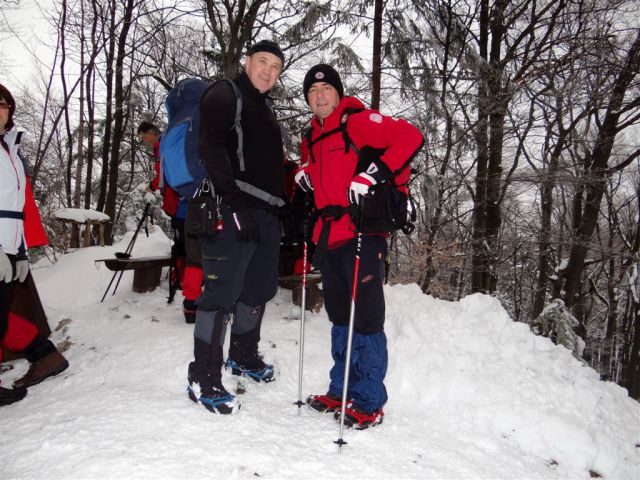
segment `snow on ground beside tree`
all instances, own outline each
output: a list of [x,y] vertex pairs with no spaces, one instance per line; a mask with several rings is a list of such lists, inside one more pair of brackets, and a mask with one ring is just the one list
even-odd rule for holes
[[[534,336],[524,324],[512,322],[495,298],[475,294],[457,302],[444,302],[422,294],[416,285],[385,287],[390,360],[386,383],[389,395],[384,424],[368,431],[345,430],[346,447],[337,453],[338,425],[331,416],[297,408],[299,309],[291,303],[291,292],[282,289],[266,309],[261,346],[266,360],[274,363],[280,376],[276,382],[262,385],[224,373],[223,381],[231,391],[242,385],[242,410],[235,416],[216,416],[188,400],[185,390],[187,364],[191,360],[193,327],[184,323],[179,300],[168,306],[166,281],[152,293],[138,294],[131,292],[132,272],[125,272],[116,295],[98,303],[113,273],[92,261],[124,251],[132,235],[128,234],[117,246],[79,249],[61,257],[54,266],[39,264],[33,272],[52,327],[61,326],[51,337],[57,343],[70,342],[66,355],[72,365],[66,372],[30,389],[26,400],[1,409],[0,434],[0,470],[4,479],[52,478],[302,478],[589,479],[591,471],[610,479],[640,479],[640,406],[615,384],[598,381],[598,375],[548,339]],[[330,364],[329,343],[330,325],[324,312],[307,314],[303,395],[326,392]],[[169,253],[169,240],[156,228],[149,238],[139,235],[133,254],[137,256]],[[0,377],[6,386],[26,371],[27,363],[21,359]]]

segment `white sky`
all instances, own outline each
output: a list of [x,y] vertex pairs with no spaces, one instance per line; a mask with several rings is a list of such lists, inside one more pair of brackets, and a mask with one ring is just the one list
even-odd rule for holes
[[9,9],[4,5],[0,15],[0,23],[4,25],[8,23],[16,33],[4,32],[0,35],[0,55],[2,59],[2,66],[7,68],[0,73],[0,81],[8,87],[11,91],[15,91],[25,83],[30,81],[37,70],[38,63],[43,62],[49,64],[53,55],[51,49],[44,47],[43,43],[53,43],[49,27],[44,19],[42,13],[37,5],[47,3],[42,1],[38,2],[31,0],[20,0],[20,6]]

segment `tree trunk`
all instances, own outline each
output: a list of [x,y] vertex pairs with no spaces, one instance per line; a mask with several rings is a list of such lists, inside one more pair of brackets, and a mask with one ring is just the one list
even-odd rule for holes
[[371,104],[371,108],[375,110],[380,110],[381,81],[382,59],[382,24],[383,0],[374,0],[375,7],[374,10],[373,47],[372,64],[372,83]]
[[[109,156],[111,144],[113,113],[113,98],[114,62],[116,43],[115,21],[116,15],[116,1],[112,0],[110,4],[110,18],[111,20],[107,34],[109,35],[108,42],[108,48],[106,57],[105,80],[106,85],[104,130],[102,148],[102,167],[100,181],[100,190],[97,202],[97,210],[104,212],[105,210],[109,172]],[[105,235],[108,244],[111,244],[111,229],[109,229],[109,235]],[[111,222],[116,221],[112,217]]]
[[591,238],[598,221],[601,201],[606,187],[606,183],[608,163],[618,129],[621,108],[628,88],[640,69],[640,33],[629,51],[612,89],[604,119],[599,130],[587,173],[586,198],[580,221],[578,225],[565,274],[564,290],[565,294],[565,304],[570,308],[575,305],[580,288],[582,274],[585,267],[585,260]]
[[131,24],[134,2],[133,0],[127,0],[123,17],[122,28],[119,34],[117,46],[117,54],[115,66],[115,85],[114,92],[115,102],[113,135],[111,145],[111,153],[109,165],[109,179],[104,212],[112,219],[111,223],[107,224],[105,231],[105,237],[110,245],[113,241],[113,227],[117,221],[116,214],[116,204],[118,189],[118,181],[120,161],[120,152],[122,141],[124,137],[125,107],[124,82],[124,62],[126,55],[126,44]]
[[484,281],[484,274],[487,264],[487,258],[485,246],[486,234],[487,184],[488,150],[488,98],[487,75],[489,20],[489,7],[488,0],[481,0],[480,11],[480,34],[479,38],[480,68],[478,75],[478,96],[477,105],[478,117],[474,133],[477,151],[476,166],[475,193],[473,211],[472,254],[472,271],[471,286],[472,292],[486,292]]

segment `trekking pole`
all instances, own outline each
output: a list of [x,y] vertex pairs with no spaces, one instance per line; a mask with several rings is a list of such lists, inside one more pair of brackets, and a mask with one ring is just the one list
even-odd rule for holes
[[362,235],[363,199],[361,196],[358,205],[358,221],[356,239],[356,247],[351,301],[349,319],[345,366],[340,416],[340,424],[339,439],[335,442],[338,446],[339,452],[342,452],[342,446],[348,444],[343,439],[345,413],[350,369],[351,351],[353,336],[355,313],[355,304],[357,296],[360,257],[362,244]]
[[298,387],[298,399],[295,403],[298,407],[298,413],[300,414],[302,405],[304,405],[302,398],[303,361],[304,357],[305,320],[306,306],[307,265],[308,260],[307,255],[308,251],[307,242],[308,229],[309,225],[310,207],[309,202],[310,196],[307,192],[305,195],[305,208],[304,213],[305,217],[303,233],[303,253],[301,305],[300,332],[299,343],[299,364]]
[[115,256],[120,259],[126,259],[131,257],[131,253],[139,232],[143,224],[145,219],[149,216],[150,203],[146,203],[142,216],[138,224],[133,236],[126,249],[125,252],[116,252]]
[[[121,259],[126,259],[131,257],[131,252],[136,238],[146,216],[149,215],[150,203],[147,203],[145,206],[142,218],[139,222],[136,230],[132,239],[126,248],[125,252],[116,252],[115,254],[116,258]],[[100,303],[103,302],[110,288],[119,272],[122,279],[123,270],[114,272],[114,273],[101,299]],[[113,294],[115,294],[115,290],[117,290],[117,284],[115,288]],[[117,283],[119,285],[120,278]]]
[[[147,203],[144,210],[133,237],[128,246],[124,254],[120,254],[123,255],[117,258],[127,259],[131,257],[131,253],[141,227],[144,223],[146,236],[148,237],[148,228],[147,226],[149,214],[150,203]],[[124,272],[124,270],[120,270],[120,275],[113,290],[112,297],[116,292]],[[117,257],[119,252],[117,252],[116,255]]]

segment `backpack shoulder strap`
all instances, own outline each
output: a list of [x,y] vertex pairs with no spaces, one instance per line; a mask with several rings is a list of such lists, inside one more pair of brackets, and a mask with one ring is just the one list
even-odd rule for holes
[[359,155],[359,150],[353,142],[347,132],[347,121],[350,115],[363,111],[363,108],[348,108],[343,111],[339,126],[318,136],[315,140],[311,140],[311,127],[307,130],[306,135],[310,150],[312,145],[328,137],[338,133],[341,133],[343,137],[345,145],[345,153],[349,151],[350,148]]
[[245,164],[243,150],[243,133],[241,125],[242,99],[242,95],[238,87],[234,81],[228,78],[227,81],[231,86],[234,92],[236,99],[236,109],[233,127],[236,131],[238,142],[237,150],[237,154],[239,162],[239,167],[241,172],[245,171]]

